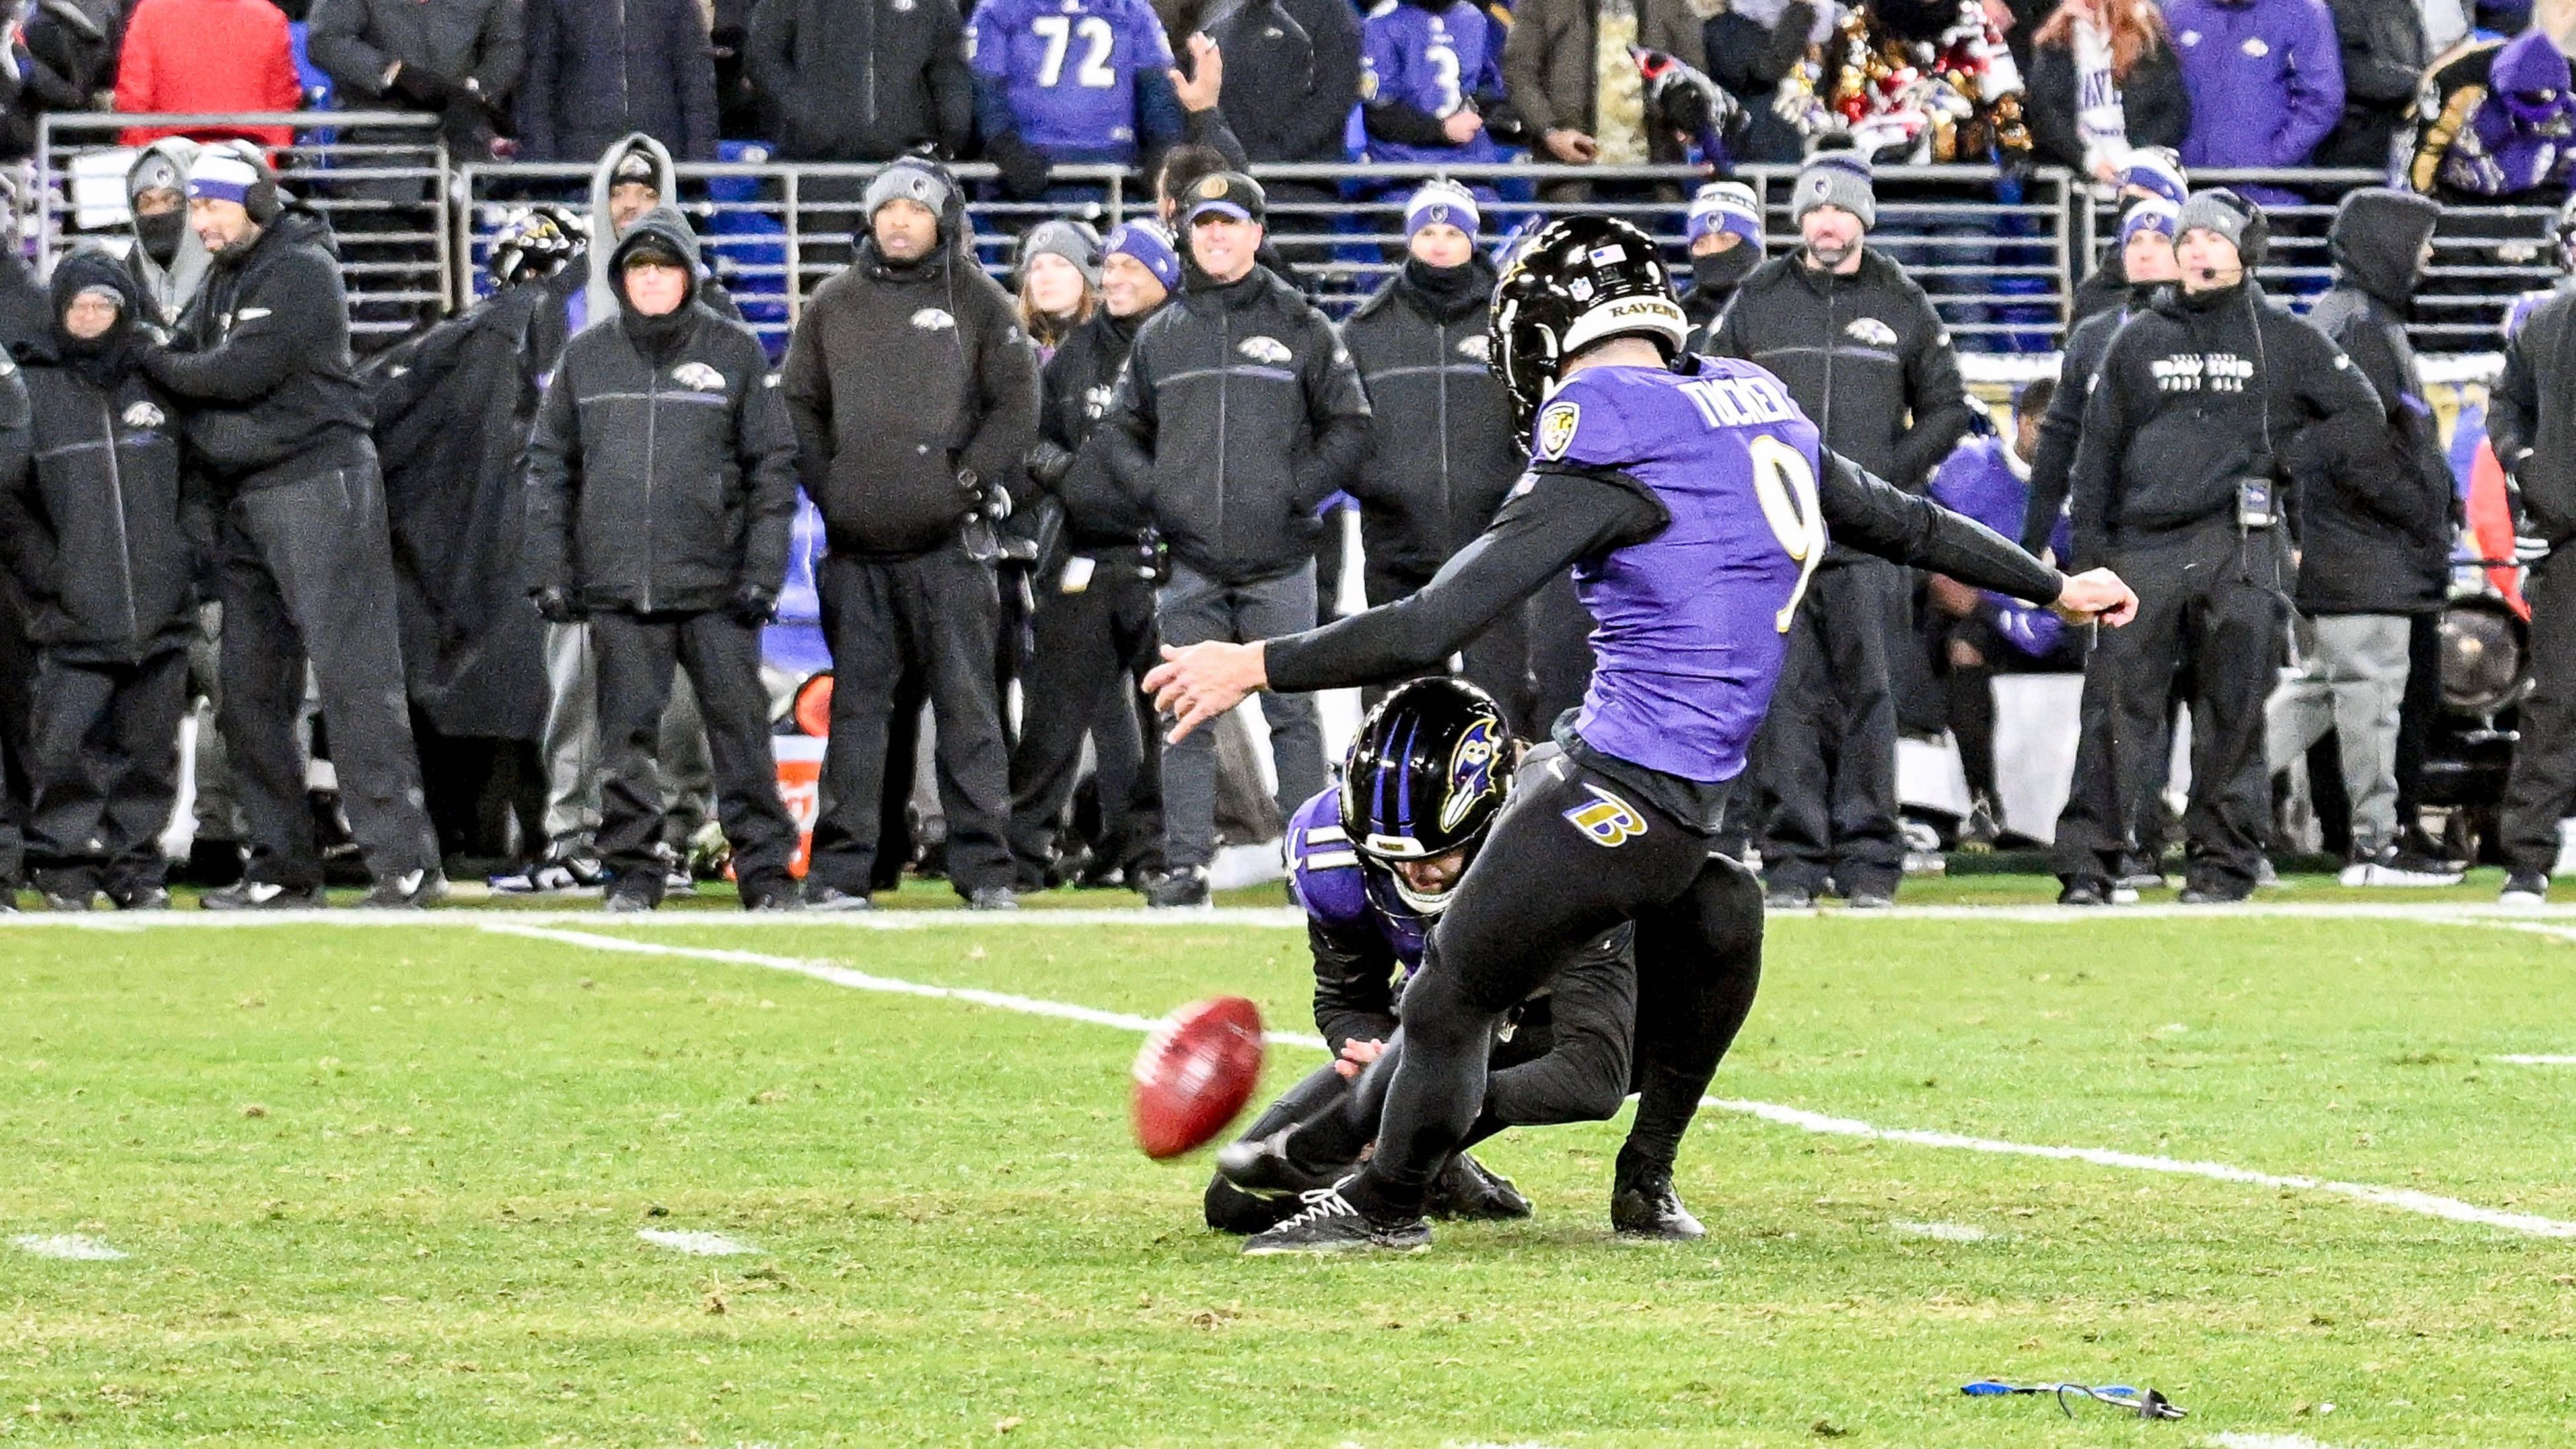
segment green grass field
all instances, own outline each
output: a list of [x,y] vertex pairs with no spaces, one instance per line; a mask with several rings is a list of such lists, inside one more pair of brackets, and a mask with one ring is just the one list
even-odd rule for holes
[[[1606,1233],[1607,1173],[1623,1124],[1508,1135],[1479,1154],[1538,1201],[1532,1224],[1444,1228],[1432,1253],[1375,1261],[1246,1260],[1196,1221],[1205,1159],[1156,1166],[1133,1151],[1124,1114],[1132,1031],[953,1000],[855,990],[767,965],[530,937],[510,922],[0,932],[0,1436],[11,1444],[765,1445],[1896,1445],[2563,1446],[2576,1442],[2576,1241],[2532,1220],[2576,1225],[2576,1068],[2500,1064],[2501,1053],[2576,1054],[2576,948],[2550,934],[2435,921],[2227,915],[2039,921],[2018,915],[1776,920],[1763,996],[1716,1093],[1888,1127],[2095,1148],[2430,1194],[2521,1217],[2502,1227],[2296,1188],[1815,1132],[1729,1110],[1704,1113],[1679,1180],[1712,1236],[1688,1249],[1621,1246]],[[1149,1016],[1217,990],[1253,995],[1278,1027],[1307,1030],[1301,932],[1221,921],[1052,924],[917,918],[898,931],[704,916],[629,926],[591,917],[537,929],[785,959]],[[2193,1411],[2180,1425],[1957,1394],[1978,1376],[2153,1384]],[[754,1252],[705,1258],[644,1242],[639,1230],[724,1234]],[[1958,882],[1909,899],[2045,899],[2044,886]],[[75,1235],[127,1256],[66,1261],[9,1244]],[[1317,1059],[1278,1049],[1272,1086]]]

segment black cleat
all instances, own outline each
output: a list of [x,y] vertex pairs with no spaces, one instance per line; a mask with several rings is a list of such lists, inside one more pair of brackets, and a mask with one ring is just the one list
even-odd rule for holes
[[974,890],[965,902],[965,910],[984,912],[1005,912],[1020,910],[1020,904],[1015,892],[1009,886],[988,886]]
[[2065,882],[2057,899],[2059,906],[2081,908],[2100,908],[2111,904],[2112,888],[2105,882],[2088,879],[2076,879]]
[[1296,1125],[1292,1124],[1265,1137],[1241,1140],[1220,1149],[1216,1161],[1217,1173],[1237,1189],[1251,1196],[1268,1199],[1298,1196],[1332,1186],[1349,1171],[1345,1164],[1320,1177],[1297,1166],[1288,1154],[1286,1144]]
[[809,879],[803,890],[804,909],[813,913],[842,914],[874,910],[873,902],[867,894],[845,892],[835,888],[818,884]]
[[109,894],[112,905],[119,910],[168,910],[172,908],[172,900],[166,887],[156,885],[112,891]]
[[1411,1252],[1427,1249],[1431,1243],[1431,1230],[1421,1217],[1382,1218],[1362,1212],[1342,1192],[1352,1179],[1346,1177],[1341,1184],[1302,1194],[1303,1210],[1275,1227],[1247,1239],[1243,1251],[1246,1256],[1392,1251]]
[[431,868],[421,868],[398,875],[378,878],[359,906],[365,909],[408,910],[424,909],[444,899],[448,890],[448,882],[441,871]]
[[1435,1219],[1470,1221],[1506,1221],[1533,1217],[1534,1207],[1509,1180],[1491,1172],[1463,1151],[1455,1155],[1432,1182],[1426,1204],[1426,1215]]
[[205,893],[200,900],[200,908],[211,911],[297,910],[319,910],[328,906],[322,887],[298,888],[245,879],[233,885]]
[[1766,890],[1764,903],[1767,910],[1806,910],[1816,908],[1816,897],[1813,891],[1805,887],[1792,885],[1773,885]]
[[1622,1237],[1643,1240],[1679,1242],[1693,1241],[1705,1237],[1705,1228],[1686,1208],[1675,1190],[1669,1168],[1645,1168],[1623,1176],[1614,1185],[1610,1216],[1615,1233]]
[[1208,872],[1202,867],[1186,867],[1168,871],[1154,878],[1145,888],[1146,907],[1157,910],[1206,909],[1212,904]]
[[84,913],[94,910],[99,894],[93,890],[72,888],[68,889],[45,889],[40,892],[48,911],[61,913]]

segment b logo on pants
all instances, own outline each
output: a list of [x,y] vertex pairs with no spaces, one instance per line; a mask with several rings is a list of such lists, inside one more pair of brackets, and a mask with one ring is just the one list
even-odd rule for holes
[[1587,783],[1584,788],[1595,797],[1593,801],[1562,812],[1564,819],[1586,834],[1593,842],[1606,848],[1615,848],[1646,833],[1647,828],[1641,817],[1622,799]]

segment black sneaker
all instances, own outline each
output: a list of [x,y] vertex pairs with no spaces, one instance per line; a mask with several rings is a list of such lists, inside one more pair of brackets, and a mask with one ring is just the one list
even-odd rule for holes
[[48,911],[69,913],[85,913],[94,909],[99,893],[91,889],[68,888],[64,889],[42,889],[40,893]]
[[1892,893],[1868,889],[1857,889],[1845,893],[1845,904],[1848,909],[1869,911],[1894,909],[1895,901]]
[[2228,905],[2246,902],[2252,895],[2252,885],[2211,882],[2186,886],[2177,896],[2178,903],[2185,905]]
[[1211,906],[1211,892],[1206,870],[1202,867],[1186,867],[1165,872],[1149,883],[1145,892],[1148,909],[1202,909]]
[[800,912],[806,907],[791,885],[774,890],[744,892],[741,897],[742,908],[747,912],[762,913],[785,913]]
[[811,912],[826,913],[850,913],[872,910],[874,905],[869,895],[844,892],[835,888],[819,885],[809,880],[803,890],[804,909]]
[[2111,888],[2108,882],[2086,879],[2067,880],[2056,901],[2060,906],[2080,908],[2101,908],[2111,904]]
[[1426,1202],[1426,1216],[1438,1219],[1470,1221],[1503,1221],[1525,1219],[1534,1216],[1534,1207],[1509,1180],[1491,1172],[1465,1152],[1456,1153],[1432,1183]]
[[651,913],[658,908],[659,901],[644,889],[611,889],[603,898],[604,913],[622,915]]
[[1802,910],[1813,909],[1816,904],[1816,894],[1808,888],[1792,885],[1774,885],[1765,890],[1764,906],[1770,910]]
[[1347,1173],[1347,1166],[1335,1168],[1329,1176],[1319,1177],[1297,1166],[1285,1147],[1296,1126],[1292,1124],[1262,1138],[1240,1140],[1219,1150],[1216,1160],[1217,1173],[1236,1188],[1258,1198],[1280,1198],[1303,1195],[1332,1185]]
[[1433,1236],[1422,1217],[1381,1218],[1363,1212],[1349,1201],[1343,1190],[1352,1179],[1346,1178],[1339,1184],[1302,1194],[1303,1210],[1280,1224],[1247,1240],[1242,1251],[1248,1256],[1386,1251],[1413,1252],[1429,1248]]
[[422,868],[394,876],[380,877],[359,904],[361,909],[406,910],[424,909],[443,899],[447,893],[448,883],[442,872],[433,868]]
[[2516,908],[2536,908],[2546,904],[2549,882],[2547,875],[2535,872],[2512,872],[2497,901],[2500,906]]
[[965,908],[974,911],[1016,911],[1021,908],[1016,894],[1011,888],[1004,886],[989,886],[974,890],[965,901]]
[[315,910],[327,908],[327,900],[321,887],[297,888],[266,882],[244,880],[231,886],[207,892],[200,899],[200,908],[212,911],[290,910]]
[[1990,798],[1981,794],[1974,797],[1958,831],[1959,849],[1972,852],[1990,851],[2003,833],[1996,806]]
[[156,885],[109,892],[110,902],[119,910],[167,910],[172,908],[172,899],[166,887]]
[[1705,1228],[1680,1201],[1667,1166],[1625,1170],[1614,1184],[1611,1211],[1612,1226],[1617,1235],[1634,1239],[1681,1242],[1704,1238]]

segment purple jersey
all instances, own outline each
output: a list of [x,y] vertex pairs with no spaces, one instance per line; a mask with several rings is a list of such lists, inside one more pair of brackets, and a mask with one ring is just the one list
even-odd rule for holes
[[1022,140],[1044,152],[1132,157],[1138,141],[1138,74],[1147,70],[1158,74],[1174,60],[1160,23],[1146,0],[985,0],[974,9],[967,31],[968,58],[976,74],[1002,86]]
[[1597,666],[1575,727],[1584,742],[1610,756],[1690,781],[1716,783],[1736,777],[1777,684],[1794,612],[1827,541],[1816,494],[1820,435],[1775,376],[1749,361],[1699,357],[1693,374],[1637,366],[1592,367],[1576,374],[1552,395],[1537,419],[1535,461],[1617,470],[1646,486],[1673,521],[1653,538],[1584,560],[1574,569],[1579,595],[1598,624],[1591,638]]
[[1369,929],[1379,931],[1409,975],[1420,965],[1428,925],[1422,918],[1401,905],[1383,868],[1358,854],[1341,824],[1337,792],[1329,787],[1308,800],[1294,815],[1287,833],[1291,892],[1313,922],[1337,934]]
[[[1362,99],[1402,103],[1435,118],[1444,117],[1480,94],[1500,93],[1503,86],[1499,65],[1502,31],[1479,6],[1460,0],[1438,9],[1385,0],[1364,21]],[[1424,147],[1371,138],[1368,143],[1369,159],[1380,162],[1476,163],[1501,160],[1500,149],[1482,130],[1464,145]]]

